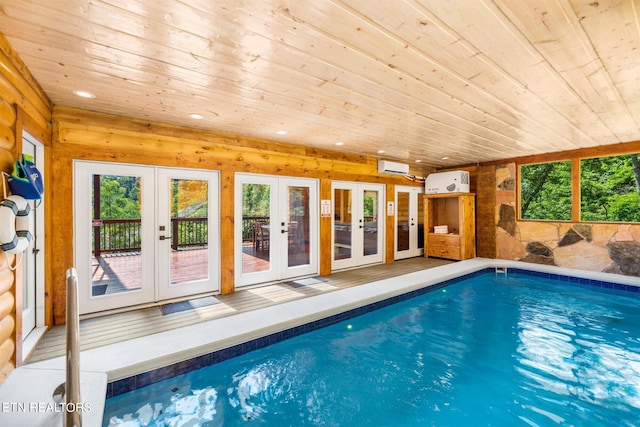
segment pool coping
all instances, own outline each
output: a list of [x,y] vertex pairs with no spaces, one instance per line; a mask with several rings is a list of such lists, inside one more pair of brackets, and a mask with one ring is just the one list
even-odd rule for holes
[[[91,411],[85,414],[86,425],[100,425],[109,383],[152,371],[162,376],[162,368],[175,365],[221,350],[240,346],[266,336],[311,323],[355,309],[409,293],[490,268],[513,268],[527,271],[574,278],[578,281],[594,281],[624,285],[640,290],[640,277],[580,270],[514,261],[476,258],[356,286],[207,321],[80,352],[82,401],[91,402]],[[64,378],[65,356],[18,367],[0,387],[0,402],[42,402]],[[8,426],[27,422],[31,425],[62,425],[61,413],[39,412],[6,412],[0,408],[0,422]],[[51,390],[49,392],[34,394],[34,390]],[[154,378],[149,378],[149,383],[154,382]]]

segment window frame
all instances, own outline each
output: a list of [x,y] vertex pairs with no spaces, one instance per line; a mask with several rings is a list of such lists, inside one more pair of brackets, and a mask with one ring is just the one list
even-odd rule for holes
[[[516,180],[517,184],[516,191],[517,220],[525,222],[548,222],[571,223],[598,224],[640,224],[640,222],[602,221],[585,221],[581,220],[581,159],[609,157],[636,154],[640,155],[640,142],[633,143],[619,144],[611,146],[597,147],[590,149],[583,149],[560,153],[526,157],[511,160],[516,163]],[[572,196],[571,207],[571,220],[565,220],[531,219],[522,218],[521,211],[521,177],[522,179],[521,167],[526,165],[548,163],[561,162],[563,161],[571,161],[571,192]]]
[[[574,197],[575,193],[574,180],[575,163],[569,159],[560,159],[556,160],[553,160],[537,162],[530,162],[518,164],[516,173],[517,177],[517,190],[516,194],[517,200],[516,202],[517,206],[517,217],[519,221],[553,222],[562,222],[569,223],[573,221],[574,217],[574,204],[575,200]],[[571,196],[570,217],[569,219],[546,219],[522,218],[522,172],[521,170],[523,166],[537,165],[553,163],[563,163],[569,161],[571,170],[570,187]]]

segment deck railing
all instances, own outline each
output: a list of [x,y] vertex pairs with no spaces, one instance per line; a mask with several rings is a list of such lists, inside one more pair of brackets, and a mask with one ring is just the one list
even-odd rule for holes
[[94,233],[93,238],[94,252],[94,256],[99,256],[103,253],[114,253],[141,251],[141,219],[101,219],[93,221]]
[[242,238],[243,242],[252,241],[254,237],[253,235],[254,231],[253,225],[256,221],[267,225],[270,221],[270,216],[242,216]]
[[[104,253],[117,253],[136,252],[141,250],[141,219],[102,219],[93,221],[94,228],[93,245],[94,256],[99,256]],[[208,229],[207,218],[171,218],[171,247],[176,250],[192,247],[202,247],[207,245],[208,239]]]
[[208,218],[171,218],[172,228],[172,249],[177,250],[189,247],[205,247],[208,242]]
[[[94,229],[93,244],[94,256],[99,256],[104,253],[117,253],[136,252],[141,250],[141,219],[100,219],[93,222]],[[171,218],[171,245],[174,250],[207,246],[208,240],[208,225],[207,218]],[[257,221],[264,223],[269,223],[269,216],[242,216],[242,241],[251,241],[253,237],[253,223]]]

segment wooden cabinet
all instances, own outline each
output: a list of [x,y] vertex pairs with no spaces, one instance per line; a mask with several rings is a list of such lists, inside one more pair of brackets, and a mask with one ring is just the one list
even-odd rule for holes
[[[427,231],[427,238],[425,242],[425,257],[435,257],[460,260],[476,257],[475,226],[475,193],[450,193],[448,194],[435,194],[425,195],[424,202],[425,227]],[[447,233],[434,233],[434,226],[447,226]]]

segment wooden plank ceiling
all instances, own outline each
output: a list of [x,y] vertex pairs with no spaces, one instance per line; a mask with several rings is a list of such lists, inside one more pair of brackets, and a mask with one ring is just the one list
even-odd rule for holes
[[[428,167],[442,167],[640,140],[640,0],[117,0],[0,0],[0,29],[55,105],[71,106],[132,117],[383,158]],[[95,99],[83,99],[72,94],[75,89],[95,93]],[[199,121],[188,117],[189,112],[203,115]],[[287,130],[287,135],[276,135],[276,130]]]

